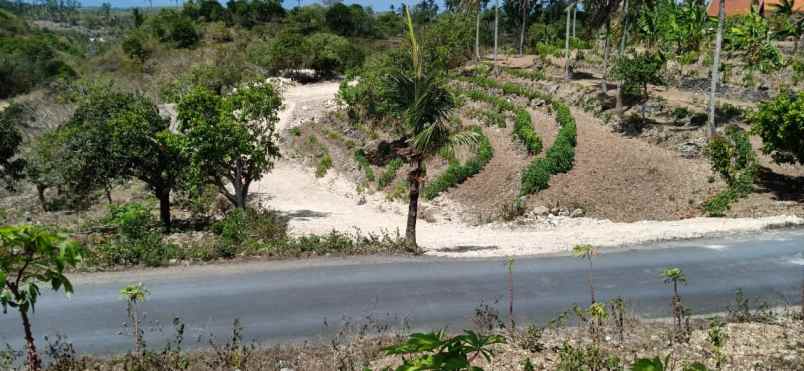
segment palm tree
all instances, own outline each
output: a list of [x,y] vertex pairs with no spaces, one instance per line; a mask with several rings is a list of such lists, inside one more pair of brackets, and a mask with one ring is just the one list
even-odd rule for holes
[[573,247],[573,255],[580,258],[588,260],[589,265],[589,269],[587,273],[587,279],[590,290],[591,299],[591,303],[594,304],[596,303],[595,292],[592,280],[592,271],[593,267],[592,262],[592,257],[597,255],[597,249],[590,245],[587,244],[583,245],[577,245]]
[[574,2],[566,7],[565,11],[567,15],[566,21],[565,40],[565,59],[564,63],[565,71],[565,80],[571,80],[570,63],[570,24],[572,12],[572,7],[578,3]]
[[498,42],[499,10],[499,0],[495,0],[495,7],[494,30],[494,46],[493,55],[494,73],[496,74],[498,70],[497,62]]
[[522,56],[524,51],[524,46],[525,34],[527,26],[527,21],[530,10],[531,4],[531,0],[519,0],[519,4],[521,9],[522,15],[520,35],[519,50],[519,56]]
[[605,37],[603,55],[603,72],[601,82],[601,92],[604,97],[608,91],[608,68],[610,56],[611,22],[612,15],[616,12],[621,0],[586,0],[584,4],[584,9],[586,17],[586,21],[592,28],[604,27]]
[[[622,32],[618,54],[618,59],[621,59],[623,57],[627,40],[628,28],[628,0],[625,0],[623,5],[622,26]],[[622,90],[623,81],[617,81],[616,102],[616,110],[618,114],[620,122],[623,122],[624,116]]]
[[715,121],[715,104],[717,85],[719,81],[720,55],[722,45],[723,33],[723,28],[725,20],[725,0],[719,0],[718,24],[712,69],[711,86],[708,109],[707,136],[710,140],[713,138],[716,132]]
[[488,0],[461,0],[461,7],[467,12],[471,12],[472,10],[476,10],[475,49],[475,57],[479,62],[481,58],[480,51],[480,34],[481,14],[483,9],[488,2]]
[[410,49],[411,65],[409,69],[401,69],[391,74],[387,80],[387,98],[395,111],[402,117],[403,130],[408,138],[409,152],[405,154],[412,168],[408,175],[409,187],[409,209],[406,228],[406,240],[409,248],[416,253],[420,252],[416,240],[416,227],[420,186],[424,173],[423,164],[428,157],[442,150],[452,150],[456,146],[462,144],[473,144],[477,142],[477,135],[473,132],[462,132],[454,134],[448,124],[447,117],[455,105],[453,97],[445,86],[445,71],[436,69],[423,55],[421,48],[417,42],[409,9],[404,6]]

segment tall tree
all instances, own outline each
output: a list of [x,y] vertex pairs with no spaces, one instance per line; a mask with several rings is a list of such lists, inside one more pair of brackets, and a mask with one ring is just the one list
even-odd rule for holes
[[401,130],[408,139],[409,152],[405,156],[412,168],[408,174],[409,190],[409,208],[406,227],[406,238],[409,249],[418,253],[419,249],[416,240],[416,228],[420,188],[424,172],[423,166],[426,159],[444,149],[451,149],[454,145],[477,142],[475,133],[463,132],[454,135],[448,123],[447,117],[455,105],[454,98],[446,87],[446,71],[437,67],[424,53],[417,40],[410,11],[405,7],[410,58],[411,62],[408,68],[399,69],[387,77],[385,90],[387,98],[395,112],[401,116],[402,122]]
[[497,59],[498,53],[498,46],[499,12],[499,0],[495,0],[494,26],[494,44],[493,59],[494,69],[495,75],[498,71]]
[[[628,0],[624,0],[621,26],[622,26],[621,36],[618,54],[618,59],[622,59],[625,51],[625,46],[627,41],[628,29],[628,6],[629,2]],[[624,117],[623,98],[622,94],[622,90],[623,82],[618,80],[616,90],[616,110],[620,121],[623,121]]]
[[519,5],[522,17],[521,21],[520,36],[519,47],[518,51],[520,56],[522,56],[524,52],[525,33],[527,28],[528,18],[530,14],[532,0],[519,0]]
[[716,100],[716,92],[719,81],[720,55],[722,44],[723,34],[723,30],[725,19],[725,0],[719,0],[718,22],[718,26],[715,43],[713,62],[711,76],[711,87],[708,107],[707,136],[709,139],[713,138],[716,132],[715,122]]
[[180,129],[187,137],[191,155],[191,160],[199,181],[212,184],[236,207],[241,209],[246,208],[250,185],[262,177],[264,173],[272,168],[274,159],[279,156],[275,135],[275,126],[278,121],[278,113],[282,105],[281,97],[275,87],[267,83],[254,82],[242,85],[229,95],[220,95],[200,87],[195,88],[181,100],[178,106],[178,119],[180,123]]
[[27,115],[25,107],[18,104],[13,104],[0,112],[0,184],[9,190],[13,190],[17,179],[22,177],[25,162],[19,156],[19,152],[23,139],[18,127],[25,119]]
[[603,27],[605,36],[603,51],[603,72],[601,82],[601,93],[605,96],[608,91],[608,81],[609,71],[611,36],[611,24],[612,18],[616,12],[620,4],[620,0],[588,0],[584,2],[584,8],[586,17],[585,20],[590,27],[595,28]]
[[[460,0],[460,7],[464,9],[468,14],[475,13],[475,57],[479,62],[481,58],[480,49],[480,35],[481,17],[483,9],[485,8],[489,1],[490,0]],[[448,1],[447,4],[451,4]]]

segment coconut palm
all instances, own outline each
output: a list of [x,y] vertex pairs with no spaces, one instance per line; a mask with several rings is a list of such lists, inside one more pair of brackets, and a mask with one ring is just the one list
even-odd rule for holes
[[493,57],[494,71],[496,75],[498,68],[497,64],[498,48],[498,40],[499,18],[499,0],[495,0],[495,5],[494,28],[494,38]]
[[610,56],[611,22],[613,16],[620,4],[620,0],[586,0],[584,3],[585,14],[587,14],[586,22],[593,28],[604,27],[605,39],[603,53],[603,71],[601,85],[601,92],[603,95],[607,94],[608,88],[608,68]]
[[527,20],[529,15],[532,2],[531,0],[519,0],[518,4],[522,13],[521,27],[520,31],[519,54],[521,57],[524,52],[524,46],[525,34],[527,27]]
[[674,320],[674,324],[676,332],[676,337],[683,337],[685,332],[684,330],[683,321],[686,313],[684,307],[681,302],[681,299],[678,293],[678,287],[679,283],[683,284],[687,284],[687,278],[681,269],[676,267],[668,267],[662,271],[661,275],[664,279],[665,284],[672,284],[673,288],[673,295],[671,303],[671,307]]
[[591,299],[591,303],[594,304],[596,303],[594,286],[592,280],[592,271],[593,267],[592,262],[592,257],[597,255],[597,249],[591,245],[586,244],[584,245],[577,245],[573,247],[573,255],[580,258],[588,260],[589,265],[589,269],[587,273],[587,279],[590,290]]
[[480,33],[481,15],[482,11],[485,7],[489,0],[461,0],[460,5],[462,9],[468,13],[476,10],[475,49],[475,57],[479,62],[481,58],[480,51]]
[[725,0],[719,0],[718,26],[715,45],[711,79],[711,86],[708,109],[707,136],[710,140],[713,138],[716,132],[715,121],[715,104],[717,85],[719,82],[720,54],[722,45],[723,34],[723,30],[725,19]]
[[459,144],[472,144],[477,142],[477,135],[473,132],[454,133],[449,125],[447,117],[455,105],[453,97],[445,85],[445,71],[435,68],[432,62],[423,55],[423,51],[417,41],[413,26],[413,22],[408,8],[404,7],[406,16],[411,62],[410,68],[400,69],[388,76],[386,83],[386,97],[394,111],[402,118],[402,130],[408,139],[408,151],[405,156],[412,168],[408,175],[409,187],[409,209],[406,228],[406,240],[409,248],[418,254],[419,250],[416,240],[416,227],[419,195],[421,182],[424,174],[423,164],[428,157],[443,150],[449,151]]

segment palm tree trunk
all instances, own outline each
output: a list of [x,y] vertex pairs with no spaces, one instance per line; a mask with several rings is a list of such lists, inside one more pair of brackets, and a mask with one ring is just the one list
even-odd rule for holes
[[593,269],[591,257],[589,259],[589,266],[588,277],[588,282],[590,290],[591,300],[591,304],[595,304],[596,302],[596,298],[592,277],[592,269]]
[[494,71],[496,75],[498,68],[497,64],[498,40],[498,26],[499,4],[499,0],[496,0],[495,6],[495,10],[494,33],[494,46],[493,57]]
[[575,38],[576,36],[576,30],[577,10],[577,2],[575,2],[572,13],[572,37]]
[[20,313],[23,324],[24,331],[24,335],[27,346],[27,356],[28,366],[31,371],[37,371],[41,369],[41,359],[39,358],[32,333],[30,320],[28,316],[27,310],[20,310]]
[[[628,27],[627,17],[628,7],[628,0],[625,0],[623,8],[623,28],[618,55],[618,59],[623,57],[626,42]],[[616,100],[616,110],[620,121],[622,122],[624,119],[624,112],[623,105],[622,88],[623,82],[619,79],[617,83]]]
[[711,86],[708,109],[707,136],[710,140],[716,135],[715,116],[716,91],[719,78],[720,58],[720,54],[722,43],[722,32],[723,32],[725,0],[719,0],[719,15],[718,28],[716,36],[716,41],[712,69],[711,82]]
[[519,56],[522,56],[524,51],[524,46],[525,32],[527,27],[527,23],[528,3],[529,0],[520,0],[523,1],[522,10],[522,23],[520,33],[519,52]]
[[610,50],[611,22],[609,17],[606,22],[605,29],[606,35],[604,43],[604,50],[603,71],[601,85],[601,92],[604,97],[607,96],[608,88],[608,67]]
[[475,52],[478,63],[481,59],[480,50],[480,31],[481,17],[482,3],[478,2],[479,6],[477,11],[476,20],[476,25]]
[[48,211],[48,207],[46,199],[45,194],[46,187],[45,186],[41,184],[37,184],[36,187],[38,199],[40,203],[42,210],[46,212]]
[[416,229],[418,209],[418,204],[420,189],[420,184],[422,168],[422,158],[417,156],[415,159],[415,168],[411,170],[408,177],[409,185],[409,209],[407,218],[406,233],[406,242],[410,250],[417,254],[420,252],[419,248],[416,241]]
[[570,74],[570,41],[569,43],[570,33],[571,9],[568,7],[566,11],[567,13],[566,23],[565,38],[565,79],[569,81],[571,77]]

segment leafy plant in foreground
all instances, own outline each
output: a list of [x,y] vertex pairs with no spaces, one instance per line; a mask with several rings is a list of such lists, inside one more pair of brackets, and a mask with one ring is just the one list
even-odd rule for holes
[[29,313],[35,310],[35,304],[41,293],[39,283],[49,284],[56,291],[63,289],[68,294],[73,293],[73,286],[64,274],[66,268],[75,266],[81,259],[81,249],[78,244],[61,235],[53,233],[40,226],[22,225],[0,227],[0,288],[0,303],[5,314],[8,307],[17,309],[21,317],[27,349],[27,362],[30,369],[35,371],[41,369],[41,361],[35,345]]
[[444,332],[417,333],[410,336],[407,341],[395,346],[390,347],[385,350],[387,355],[398,355],[403,357],[403,364],[393,370],[400,371],[434,370],[453,371],[469,370],[476,371],[483,371],[478,366],[471,366],[478,357],[483,357],[489,362],[492,358],[493,354],[490,346],[506,342],[500,335],[481,335],[467,329],[464,334],[449,338]]

